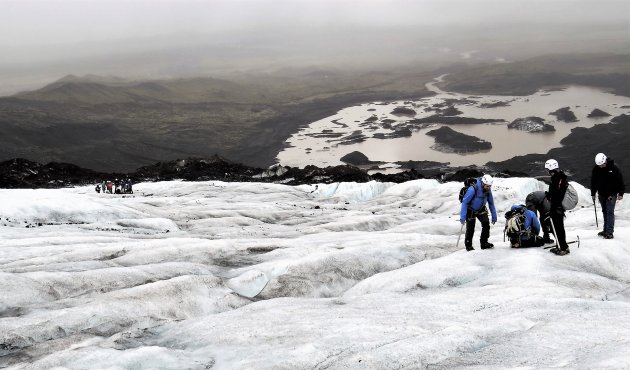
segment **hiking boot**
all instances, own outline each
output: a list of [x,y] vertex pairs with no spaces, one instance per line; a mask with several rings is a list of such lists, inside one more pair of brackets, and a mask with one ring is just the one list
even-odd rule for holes
[[604,231],[600,231],[597,235],[603,237],[605,237],[606,233]]
[[614,237],[612,233],[607,233],[606,235],[605,233],[603,237],[606,239],[613,239]]
[[545,236],[543,239],[544,244],[547,244],[554,243],[554,240],[549,237],[550,236]]
[[563,250],[564,249],[560,249],[554,248],[550,251],[555,254],[559,256],[562,256],[570,253],[570,250],[568,248]]
[[520,248],[520,244],[519,243],[515,243],[511,245],[511,248]]
[[485,242],[487,243],[482,243],[481,245],[481,249],[491,249],[495,246],[491,243]]
[[466,246],[466,250],[469,251],[476,250],[471,246]]

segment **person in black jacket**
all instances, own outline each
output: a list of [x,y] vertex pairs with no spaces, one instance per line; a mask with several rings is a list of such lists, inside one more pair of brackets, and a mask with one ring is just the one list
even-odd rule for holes
[[605,153],[598,153],[595,157],[595,165],[592,171],[591,184],[591,194],[594,204],[595,200],[595,194],[599,193],[599,200],[604,220],[603,230],[597,234],[607,239],[613,239],[615,217],[614,213],[615,205],[617,200],[622,200],[625,192],[625,187],[622,175],[612,159],[606,157]]
[[550,214],[552,225],[552,229],[556,241],[557,247],[550,250],[551,252],[561,256],[570,253],[569,247],[566,241],[566,235],[564,225],[565,210],[562,206],[562,202],[568,186],[568,179],[565,173],[559,169],[559,165],[557,161],[553,159],[546,160],[545,167],[551,176],[551,183],[548,192],[546,193],[551,205]]

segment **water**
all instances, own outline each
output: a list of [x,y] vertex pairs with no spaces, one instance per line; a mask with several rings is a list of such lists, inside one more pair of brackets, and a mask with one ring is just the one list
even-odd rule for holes
[[[412,101],[400,101],[387,104],[376,102],[345,108],[334,115],[312,123],[307,127],[286,140],[291,146],[278,154],[277,159],[280,164],[298,167],[309,165],[323,166],[343,164],[339,159],[346,154],[355,151],[363,152],[370,160],[389,162],[412,160],[424,160],[447,162],[454,166],[470,165],[474,164],[481,165],[489,161],[499,161],[530,153],[546,153],[552,148],[561,146],[560,142],[574,127],[591,127],[596,124],[609,122],[611,118],[623,113],[630,114],[630,98],[611,94],[602,90],[588,87],[571,85],[561,89],[549,91],[542,90],[528,96],[512,96],[470,95],[441,91],[434,84],[441,80],[442,76],[425,86],[437,95]],[[441,125],[415,130],[410,137],[385,139],[372,138],[373,133],[391,133],[388,129],[367,130],[359,125],[375,114],[379,121],[390,119],[395,121],[394,125],[418,118],[430,116],[435,112],[425,112],[424,107],[443,102],[447,99],[469,100],[470,102],[454,103],[455,107],[463,112],[459,117],[502,119],[506,122],[482,124],[449,125],[453,130],[491,142],[493,147],[490,151],[468,154],[444,153],[431,149],[435,139],[425,134]],[[536,115],[555,127],[556,132],[532,133],[507,128],[507,124],[518,118]],[[334,138],[308,136],[324,132],[347,135],[360,130],[368,139],[363,142],[341,146]],[[559,121],[549,113],[568,105],[579,121],[570,123]],[[405,107],[413,109],[418,113],[414,116],[398,116],[390,114],[395,107]],[[610,117],[587,118],[589,114],[595,107],[609,113]],[[481,103],[508,102],[509,106],[482,109]]]

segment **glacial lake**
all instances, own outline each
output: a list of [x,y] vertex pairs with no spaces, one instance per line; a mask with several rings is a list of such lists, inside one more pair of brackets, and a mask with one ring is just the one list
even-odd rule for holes
[[[440,76],[426,86],[437,95],[410,101],[375,102],[344,108],[334,115],[312,123],[286,140],[289,146],[278,154],[277,160],[280,164],[297,167],[312,165],[321,167],[343,164],[339,159],[350,152],[360,151],[373,161],[391,162],[413,160],[418,161],[422,160],[449,162],[453,166],[482,165],[489,161],[499,161],[530,153],[545,153],[555,147],[561,147],[560,141],[570,133],[571,129],[609,122],[611,118],[623,113],[630,114],[630,98],[616,95],[595,88],[572,85],[552,90],[541,90],[529,96],[470,95],[443,91],[434,86],[444,76]],[[435,143],[433,137],[425,134],[445,124],[434,124],[412,130],[411,136],[384,139],[374,138],[374,134],[387,134],[393,131],[383,126],[401,125],[411,120],[436,114],[430,108],[448,102],[462,113],[458,117],[504,120],[500,122],[478,124],[447,124],[453,130],[491,142],[493,148],[489,151],[466,154],[440,152],[431,148]],[[506,128],[514,119],[537,115],[555,127],[556,132],[533,133]],[[548,114],[568,106],[579,120],[569,123],[557,120],[556,116]],[[365,142],[341,142],[337,136],[347,136],[359,131],[366,136]],[[415,110],[415,115],[397,115],[391,113],[397,106]],[[608,113],[609,117],[586,117],[596,108]],[[494,107],[483,107],[482,104],[494,104]],[[372,125],[366,125],[366,120],[371,120]],[[381,125],[383,121],[389,125]]]

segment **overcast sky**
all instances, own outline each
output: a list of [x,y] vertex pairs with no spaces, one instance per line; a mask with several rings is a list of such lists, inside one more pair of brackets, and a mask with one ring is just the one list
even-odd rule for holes
[[529,0],[525,1],[485,0],[365,0],[359,1],[333,0],[1,0],[0,5],[0,46],[17,46],[68,43],[83,41],[97,41],[174,34],[222,32],[226,30],[273,28],[285,25],[289,26],[304,25],[323,26],[337,24],[387,26],[427,24],[456,24],[460,25],[491,22],[518,22],[523,20],[534,22],[559,22],[593,20],[606,20],[610,22],[628,21],[630,12],[630,0]]
[[438,58],[441,51],[449,50],[455,55],[472,50],[480,51],[477,55],[499,60],[510,60],[551,52],[627,51],[630,34],[630,0],[329,0],[0,0],[0,94],[32,87],[67,74],[111,74],[141,77],[204,73],[216,70],[220,64],[267,63],[290,65],[326,62],[330,65],[388,61],[405,62]]

